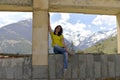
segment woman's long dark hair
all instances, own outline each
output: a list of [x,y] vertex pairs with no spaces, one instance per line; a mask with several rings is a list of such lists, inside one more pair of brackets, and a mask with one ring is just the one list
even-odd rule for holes
[[55,33],[57,28],[60,27],[60,30],[57,35],[59,36],[62,35],[63,31],[62,27],[60,26],[62,25],[57,25],[54,31],[54,35]]

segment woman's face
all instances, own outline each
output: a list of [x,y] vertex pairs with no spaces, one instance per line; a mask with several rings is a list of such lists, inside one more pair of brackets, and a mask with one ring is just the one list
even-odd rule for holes
[[56,30],[56,32],[60,32],[61,28],[62,27],[57,27]]

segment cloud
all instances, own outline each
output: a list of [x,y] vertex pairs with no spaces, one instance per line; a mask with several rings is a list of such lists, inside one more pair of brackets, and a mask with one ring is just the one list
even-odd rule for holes
[[78,22],[77,20],[75,24],[73,24],[68,22],[68,21],[70,18],[70,14],[68,13],[60,13],[61,17],[58,21],[53,22],[53,24],[51,24],[53,31],[57,24],[58,26],[58,24],[62,25],[63,29],[68,31],[71,32],[75,33],[76,32],[80,32],[81,34],[81,36],[86,36],[91,33],[91,31],[87,29],[86,28],[91,25],[86,26],[88,25],[85,24],[80,22],[80,19]]
[[30,12],[0,12],[0,27],[3,27],[5,25],[16,22],[22,20],[32,18],[32,13]]
[[93,24],[97,26],[104,25],[104,24],[109,26],[114,25],[116,25],[116,16],[104,15],[99,15],[92,21],[92,25]]
[[100,27],[101,30],[106,30],[106,27]]
[[67,21],[71,18],[70,17],[69,13],[61,13],[61,20],[66,22]]

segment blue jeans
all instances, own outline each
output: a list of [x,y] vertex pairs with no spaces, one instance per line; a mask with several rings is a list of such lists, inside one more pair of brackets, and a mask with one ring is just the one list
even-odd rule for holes
[[56,45],[55,45],[53,49],[55,54],[56,54],[58,53],[63,54],[64,58],[64,69],[67,69],[68,65],[68,61],[67,56],[68,58],[68,54],[65,49],[65,48],[60,47]]

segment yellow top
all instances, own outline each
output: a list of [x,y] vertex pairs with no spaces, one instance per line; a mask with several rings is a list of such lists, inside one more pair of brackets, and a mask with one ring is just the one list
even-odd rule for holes
[[55,35],[52,31],[50,34],[51,34],[52,43],[52,47],[54,47],[54,45],[57,45],[61,47],[64,47],[63,42],[62,44],[63,35],[57,36],[59,35]]

